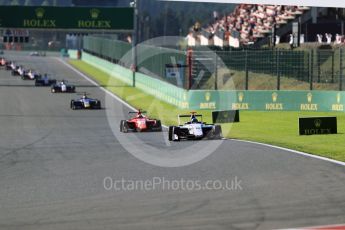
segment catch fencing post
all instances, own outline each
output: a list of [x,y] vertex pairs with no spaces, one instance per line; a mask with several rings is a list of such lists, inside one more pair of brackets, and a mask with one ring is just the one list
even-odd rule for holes
[[331,80],[332,78],[331,82],[334,83],[334,65],[335,53],[332,49],[331,53],[332,51],[331,64],[331,77],[332,75]]
[[320,58],[321,54],[321,51],[317,51],[317,65],[318,75],[317,82],[320,83],[321,81],[321,56]]
[[134,21],[134,28],[132,38],[133,36],[132,43],[132,60],[133,62],[131,67],[132,71],[132,86],[135,87],[136,85],[136,80],[137,62],[137,35],[138,35],[137,23],[138,13],[137,0],[135,0],[133,1],[134,15],[133,13]]
[[314,52],[315,51],[311,50],[309,55],[310,57],[309,56],[310,66],[310,90],[313,90],[313,67],[314,63],[313,65],[314,56]]
[[215,54],[215,86],[214,84],[215,90],[218,90],[218,56],[216,51],[214,52]]
[[246,50],[245,59],[245,90],[248,90],[249,88],[249,78],[248,63],[248,50]]
[[281,81],[280,76],[281,78],[280,73],[280,59],[279,57],[280,53],[278,48],[276,51],[276,66],[277,70],[276,68],[277,74],[277,90],[280,90],[280,79]]
[[340,69],[339,84],[339,90],[342,91],[343,77],[343,49],[340,49]]

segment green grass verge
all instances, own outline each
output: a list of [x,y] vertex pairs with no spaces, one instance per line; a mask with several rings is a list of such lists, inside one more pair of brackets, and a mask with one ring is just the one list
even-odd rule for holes
[[[345,113],[297,112],[277,112],[241,111],[240,116],[240,123],[222,125],[223,133],[226,137],[237,139],[250,140],[275,145],[318,155],[345,162]],[[177,124],[177,114],[189,113],[189,110],[183,110],[179,109],[174,106],[161,101],[150,95],[145,94],[144,92],[136,88],[131,87],[96,68],[84,62],[71,59],[69,63],[84,73],[91,77],[107,89],[126,101],[134,107],[146,110],[150,116],[160,119],[164,124],[168,125]],[[338,116],[338,130],[339,134],[329,135],[298,136],[298,116]],[[203,113],[204,121],[211,122],[211,111],[202,110],[196,112]]]

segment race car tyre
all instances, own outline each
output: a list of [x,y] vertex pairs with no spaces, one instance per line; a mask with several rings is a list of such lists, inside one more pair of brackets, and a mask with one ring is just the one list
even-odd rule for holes
[[168,135],[169,142],[170,141],[174,140],[173,139],[173,129],[174,127],[173,126],[169,126]]
[[180,131],[179,127],[173,127],[173,134],[177,136],[177,139],[174,139],[174,141],[180,141]]
[[75,101],[73,100],[71,100],[71,102],[70,106],[72,110],[76,110],[77,108],[76,109]]
[[120,132],[122,132],[123,128],[123,120],[121,120],[120,123]]
[[159,132],[162,131],[162,127],[161,122],[160,120],[157,120],[155,126],[155,131]]
[[124,124],[126,121],[125,120],[121,120],[120,123],[120,132],[125,132],[123,131],[124,129]]
[[[169,129],[169,140],[172,141],[180,141],[179,134],[179,128],[175,126],[170,126]],[[177,135],[177,139],[175,139],[174,135]]]
[[121,120],[120,128],[121,132],[126,133],[127,133],[129,128],[126,120]]
[[101,109],[101,103],[102,102],[98,101],[90,108],[93,109],[97,109],[97,110]]

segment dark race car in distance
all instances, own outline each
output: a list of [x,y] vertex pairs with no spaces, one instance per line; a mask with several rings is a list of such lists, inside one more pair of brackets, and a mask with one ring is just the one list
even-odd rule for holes
[[47,75],[46,73],[43,77],[39,77],[35,79],[35,86],[51,86],[57,83],[56,79],[50,79]]
[[76,87],[73,85],[67,83],[67,81],[63,81],[65,80],[62,81],[57,83],[56,82],[52,85],[51,86],[51,92],[54,93],[74,93],[76,91]]
[[[198,115],[194,112],[192,112],[191,115],[179,115],[178,117],[178,121],[179,125],[177,126],[170,126],[169,128],[168,135],[169,141],[191,140],[214,139],[222,139],[222,134],[221,125],[207,124],[202,121],[202,115]],[[190,121],[186,122],[182,125],[179,123],[181,123],[180,119],[183,118],[187,118],[185,117],[190,117]],[[198,120],[197,117],[201,117],[201,121]]]
[[71,109],[75,110],[84,109],[101,109],[101,104],[100,100],[96,99],[89,98],[85,92],[82,97],[78,99],[71,100],[70,105]]
[[138,111],[136,112],[129,112],[129,114],[135,114],[135,116],[127,120],[121,120],[120,125],[120,131],[125,133],[130,132],[142,132],[146,131],[157,132],[163,131],[162,130],[161,120],[151,119],[142,114],[146,113],[138,109]]

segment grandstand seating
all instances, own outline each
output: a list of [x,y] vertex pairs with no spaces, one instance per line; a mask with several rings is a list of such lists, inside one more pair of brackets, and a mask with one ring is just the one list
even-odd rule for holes
[[[231,32],[235,31],[239,32],[239,42],[242,44],[249,44],[258,41],[259,39],[267,37],[271,32],[274,25],[279,28],[300,16],[310,9],[309,7],[291,6],[270,5],[238,4],[233,12],[220,18],[206,28],[202,28],[201,30],[212,35],[216,34],[220,31],[226,34],[234,34]],[[200,31],[194,31],[195,39],[200,35]],[[229,36],[224,37],[225,43],[229,42]]]

